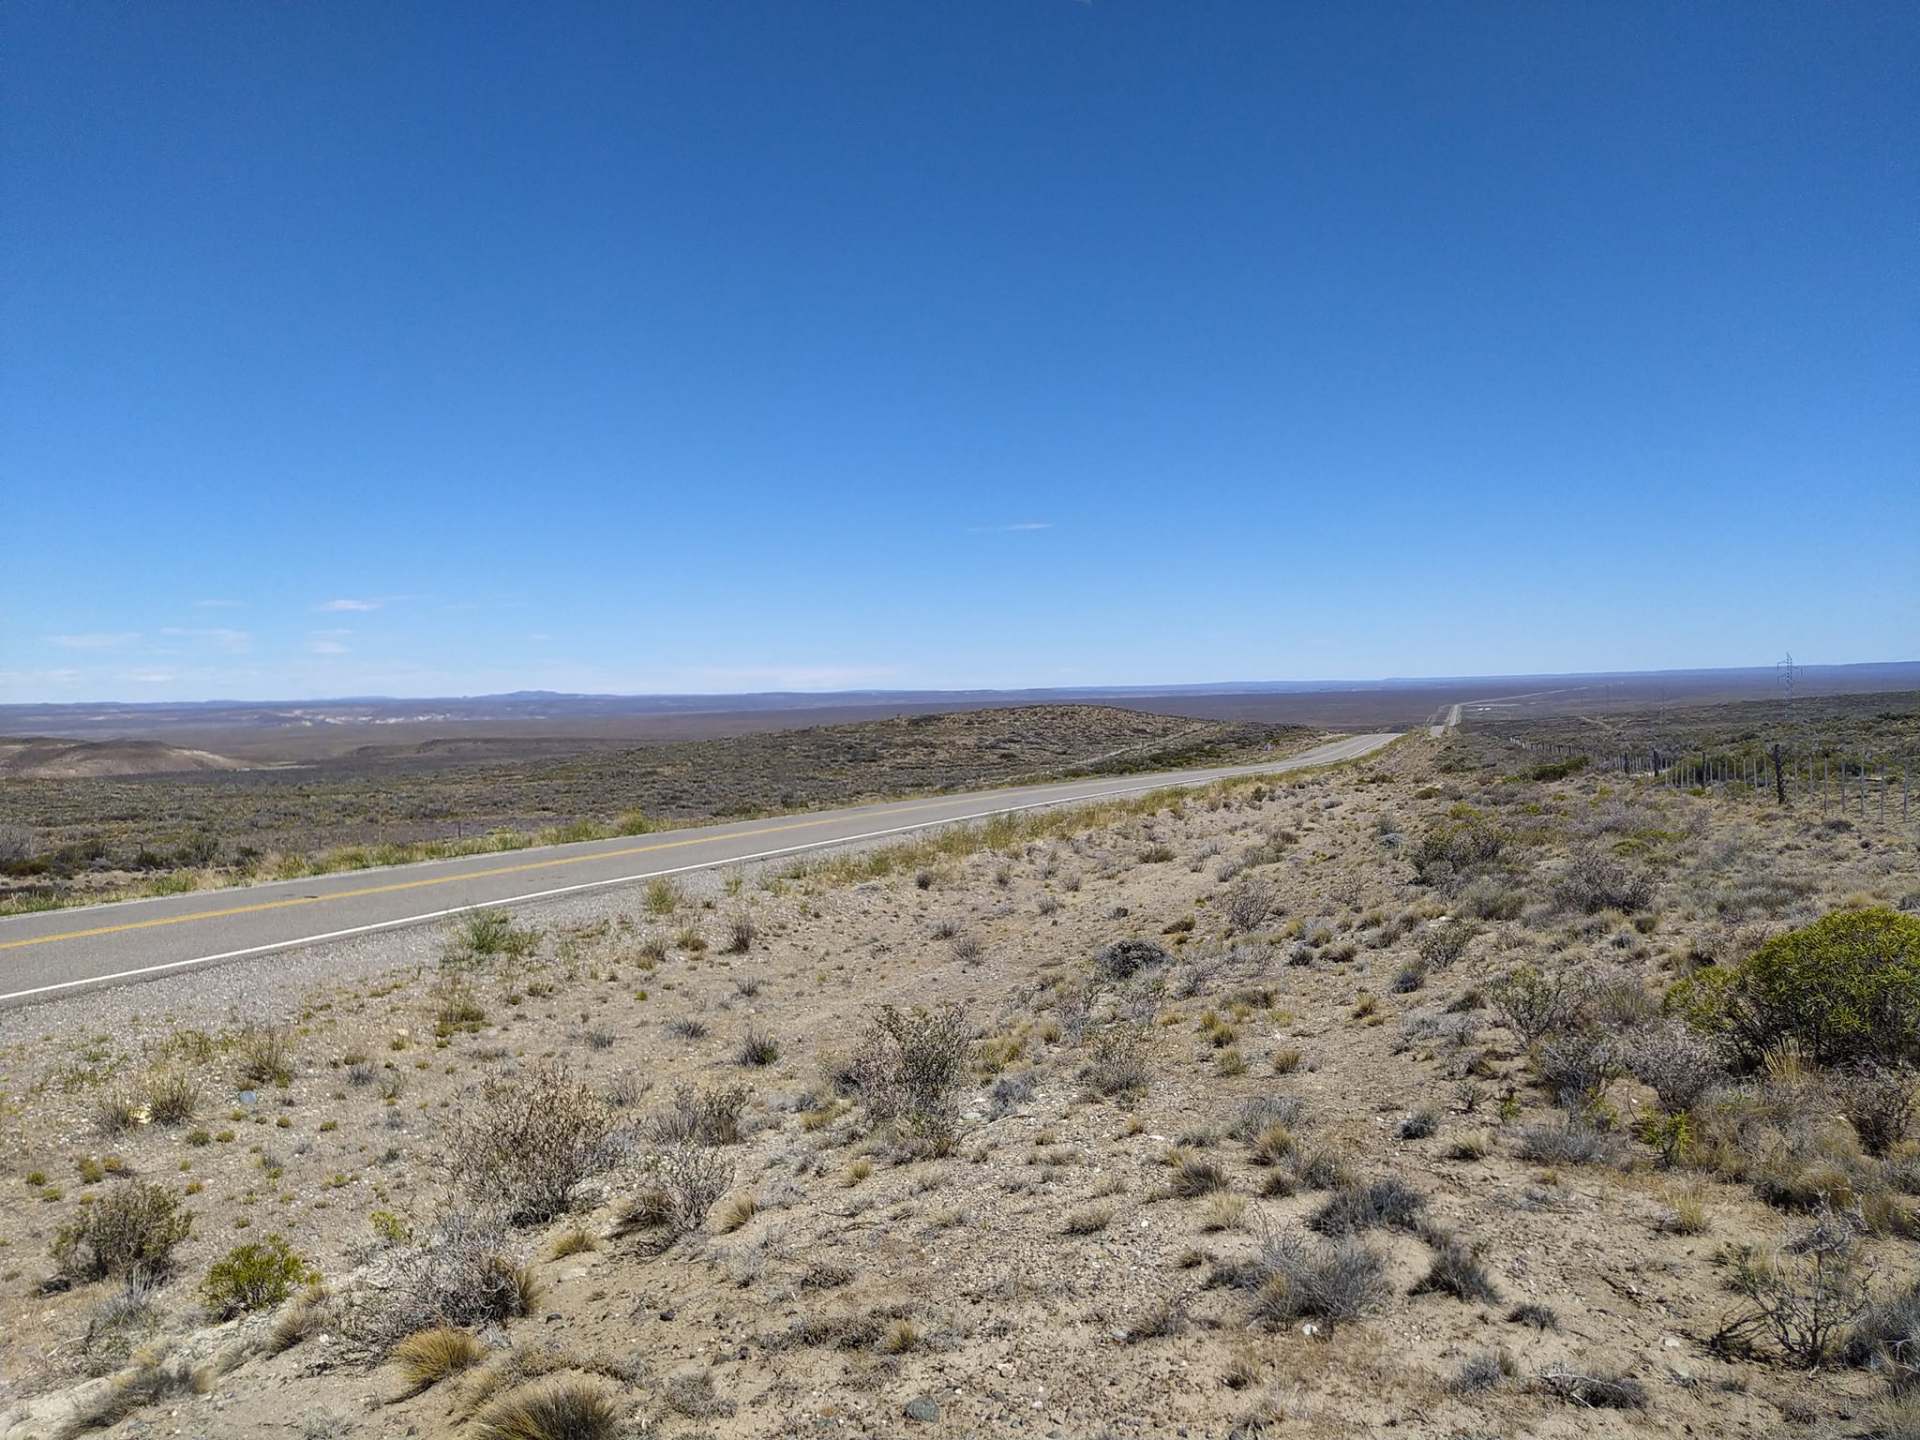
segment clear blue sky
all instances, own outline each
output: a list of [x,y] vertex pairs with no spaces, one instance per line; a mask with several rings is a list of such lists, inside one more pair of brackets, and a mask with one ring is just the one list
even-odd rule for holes
[[1920,6],[1899,4],[1287,4],[1274,0],[656,0],[656,4],[11,2],[0,9],[0,525],[0,699],[1015,685],[1476,673],[1909,658],[1920,641]]

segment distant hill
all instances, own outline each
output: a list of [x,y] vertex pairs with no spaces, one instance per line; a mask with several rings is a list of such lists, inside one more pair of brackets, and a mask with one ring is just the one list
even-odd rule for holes
[[0,778],[35,779],[73,779],[134,776],[245,769],[252,768],[243,762],[206,751],[176,747],[155,742],[126,740],[82,741],[41,737],[0,739]]

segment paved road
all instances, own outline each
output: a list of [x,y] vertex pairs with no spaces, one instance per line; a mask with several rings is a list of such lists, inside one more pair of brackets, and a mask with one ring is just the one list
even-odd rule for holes
[[1283,771],[1363,756],[1398,737],[1379,734],[1350,737],[1265,764],[1099,778],[887,803],[569,845],[552,846],[247,887],[0,918],[0,1006],[361,934],[429,922],[475,908],[521,903],[732,863],[767,860],[1013,812],[1237,776]]

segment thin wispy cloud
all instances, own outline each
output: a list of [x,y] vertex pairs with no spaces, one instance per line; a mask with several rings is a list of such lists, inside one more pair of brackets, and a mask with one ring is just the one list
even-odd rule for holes
[[126,672],[125,678],[130,682],[142,685],[163,685],[172,684],[177,678],[176,672],[164,669],[152,668],[150,669],[138,669]]
[[318,604],[313,608],[319,613],[330,613],[369,612],[379,610],[386,602],[380,599],[336,598]]
[[348,629],[331,629],[309,632],[307,640],[308,652],[315,655],[344,655],[350,653],[350,647],[344,643],[346,638],[353,633]]
[[88,651],[100,651],[124,648],[139,642],[140,632],[82,632],[47,636],[49,643],[61,648]]
[[969,533],[1019,533],[1043,531],[1055,528],[1052,522],[1028,521],[989,525],[978,525],[969,527]]
[[236,609],[242,607],[242,602],[236,600],[215,598],[195,600],[192,608],[201,609]]
[[164,627],[160,632],[161,636],[204,644],[228,653],[244,653],[251,648],[253,638],[250,632],[240,629],[221,627]]

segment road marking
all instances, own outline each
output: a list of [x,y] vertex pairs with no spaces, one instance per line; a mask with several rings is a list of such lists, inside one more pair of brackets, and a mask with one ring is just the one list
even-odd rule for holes
[[[1150,783],[1041,800],[777,848],[489,900],[231,951],[1,993],[0,1003],[303,946],[427,922],[475,910],[512,905],[729,864],[744,864],[825,847],[847,845],[941,825],[948,825],[1054,806],[1213,783],[1218,780],[1334,763],[1353,757],[1343,753],[1307,760],[1306,753],[1247,770],[1232,769],[1181,780],[1159,779]],[[287,907],[537,869],[736,838],[746,838],[834,822],[827,818],[717,836],[710,835],[592,854],[340,892],[328,896],[302,897],[0,943],[3,949]],[[933,801],[897,810],[937,808],[945,802]],[[1344,741],[1329,747],[1341,751],[1356,742]]]

